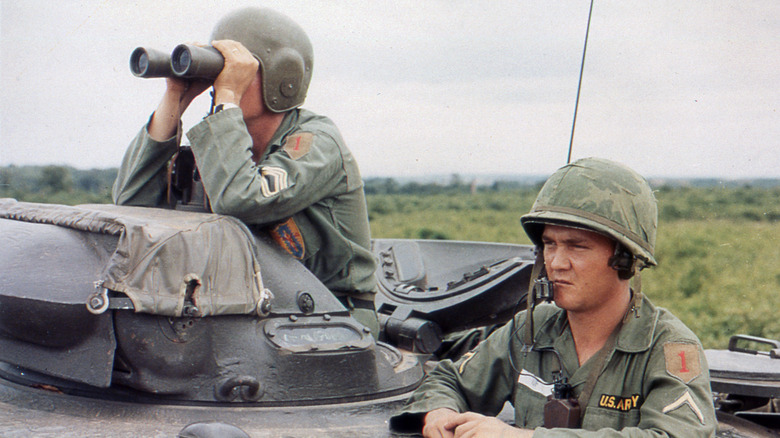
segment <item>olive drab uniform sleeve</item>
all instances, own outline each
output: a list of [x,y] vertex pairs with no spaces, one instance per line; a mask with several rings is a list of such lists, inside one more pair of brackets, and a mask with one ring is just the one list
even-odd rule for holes
[[175,136],[163,142],[157,142],[150,137],[145,125],[132,141],[124,156],[113,187],[113,201],[117,204],[140,206],[162,206],[165,201],[167,182],[167,170],[168,162],[176,152],[178,147]]
[[396,431],[406,433],[421,432],[423,416],[428,412],[438,408],[449,408],[459,412],[473,411],[488,415],[497,415],[512,395],[514,387],[513,376],[507,348],[512,331],[512,324],[506,324],[493,333],[473,350],[454,362],[448,359],[441,361],[413,394],[399,413],[390,419],[390,428]]
[[262,231],[268,232],[285,250],[298,259],[330,289],[356,297],[372,300],[375,289],[374,273],[376,262],[370,250],[370,232],[363,184],[356,161],[345,145],[337,128],[329,119],[301,109],[288,111],[263,156],[256,165],[251,158],[252,141],[246,129],[240,109],[227,109],[204,119],[187,133],[205,189],[214,212],[234,216]]
[[[241,110],[233,107],[208,116],[187,133],[203,184],[214,212],[237,217],[256,231],[266,232],[294,257],[298,259],[332,291],[359,298],[372,300],[376,289],[374,274],[376,262],[370,250],[370,233],[363,183],[356,163],[334,124],[329,119],[298,108],[287,113],[261,160],[256,165],[252,160],[252,140],[244,123]],[[114,202],[121,204],[160,206],[165,204],[167,164],[177,149],[175,138],[159,144],[151,139],[144,128],[131,144],[126,154],[114,188]]]
[[[284,219],[337,192],[345,193],[362,185],[349,179],[342,162],[341,152],[335,140],[322,133],[299,146],[300,154],[293,157],[273,141],[263,159],[256,166],[252,160],[252,140],[248,133],[239,109],[229,109],[206,118],[187,133],[213,210],[218,213],[230,214],[249,224],[262,224],[271,223]],[[308,150],[304,153],[301,148],[307,146]]]
[[[552,391],[552,371],[560,368],[573,386],[575,396],[580,394],[594,361],[579,365],[564,312],[550,305],[539,306],[534,313],[536,345],[533,351],[525,355],[521,351],[521,336],[513,335],[512,324],[507,324],[478,346],[469,357],[464,357],[454,364],[443,362],[413,395],[400,413],[391,419],[391,426],[403,430],[420,430],[424,413],[439,407],[448,407],[460,412],[471,411],[494,416],[503,400],[511,400],[515,411],[515,425],[534,430],[534,437],[648,437],[661,435],[672,437],[708,437],[713,435],[717,426],[704,353],[695,335],[667,311],[655,308],[645,296],[638,318],[630,318],[621,331],[616,346],[598,380],[587,405],[581,429],[543,428],[544,405]],[[524,312],[515,317],[515,327],[520,327],[525,319]],[[558,351],[561,359],[561,365],[552,350]],[[510,363],[510,341],[513,359]]]

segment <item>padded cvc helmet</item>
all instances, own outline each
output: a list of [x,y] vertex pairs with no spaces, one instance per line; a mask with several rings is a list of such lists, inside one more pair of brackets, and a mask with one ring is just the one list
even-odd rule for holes
[[313,52],[310,40],[302,28],[288,17],[271,9],[248,7],[231,12],[219,21],[212,32],[211,40],[232,40],[242,43],[258,60],[261,68],[263,98],[266,105],[272,112],[283,112],[302,105],[305,99],[312,74],[313,62]]
[[549,178],[540,191],[530,212],[521,217],[522,226],[534,244],[541,248],[541,237],[545,224],[551,224],[584,229],[597,232],[612,238],[625,248],[635,259],[630,269],[632,274],[634,269],[657,265],[654,255],[657,224],[657,202],[647,181],[637,173],[625,166],[608,160],[596,158],[585,158],[562,167]]

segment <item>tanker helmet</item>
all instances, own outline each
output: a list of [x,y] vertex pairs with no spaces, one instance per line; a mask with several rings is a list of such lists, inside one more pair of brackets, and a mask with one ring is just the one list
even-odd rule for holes
[[529,213],[521,217],[522,226],[534,244],[541,248],[541,237],[545,225],[550,224],[590,230],[612,238],[625,248],[636,259],[636,268],[657,265],[654,255],[657,224],[657,202],[647,181],[634,171],[625,166],[608,160],[596,158],[585,158],[560,168],[546,181]]
[[247,7],[232,12],[222,18],[216,25],[211,36],[212,41],[228,39],[240,42],[258,59],[261,71],[263,100],[268,108],[274,112],[283,112],[302,105],[305,99],[312,74],[313,62],[313,51],[309,38],[301,27],[288,17],[271,9],[251,7]]

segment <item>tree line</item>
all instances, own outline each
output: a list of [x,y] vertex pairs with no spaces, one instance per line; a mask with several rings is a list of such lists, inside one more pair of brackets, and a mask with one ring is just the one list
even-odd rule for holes
[[[511,208],[507,203],[515,203],[517,199],[523,199],[523,208],[532,201],[544,181],[544,177],[488,180],[484,182],[452,173],[444,182],[424,182],[413,179],[402,180],[386,177],[368,177],[364,181],[371,219],[393,212],[408,211],[420,208],[431,208],[454,212],[466,210],[502,211]],[[780,179],[765,179],[749,181],[722,181],[714,179],[679,179],[675,180],[651,180],[659,205],[659,217],[662,221],[723,219],[776,222],[780,221]],[[118,169],[112,168],[84,170],[62,165],[32,166],[10,166],[0,167],[0,197],[32,202],[60,203],[70,205],[86,203],[111,203],[111,191]],[[511,197],[490,195],[511,193]]]
[[7,198],[14,198],[21,201],[36,202],[58,203],[71,205],[85,203],[111,203],[111,189],[117,174],[117,168],[82,170],[67,166],[54,165],[40,166],[10,166],[0,167],[0,197]]

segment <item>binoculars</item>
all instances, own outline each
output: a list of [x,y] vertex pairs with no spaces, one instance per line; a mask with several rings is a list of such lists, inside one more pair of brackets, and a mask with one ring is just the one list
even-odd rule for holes
[[169,54],[158,50],[141,47],[136,48],[132,53],[130,59],[130,69],[135,76],[143,78],[172,77],[206,79],[215,79],[223,69],[224,59],[221,53],[213,47],[203,47],[185,44],[180,44]]

